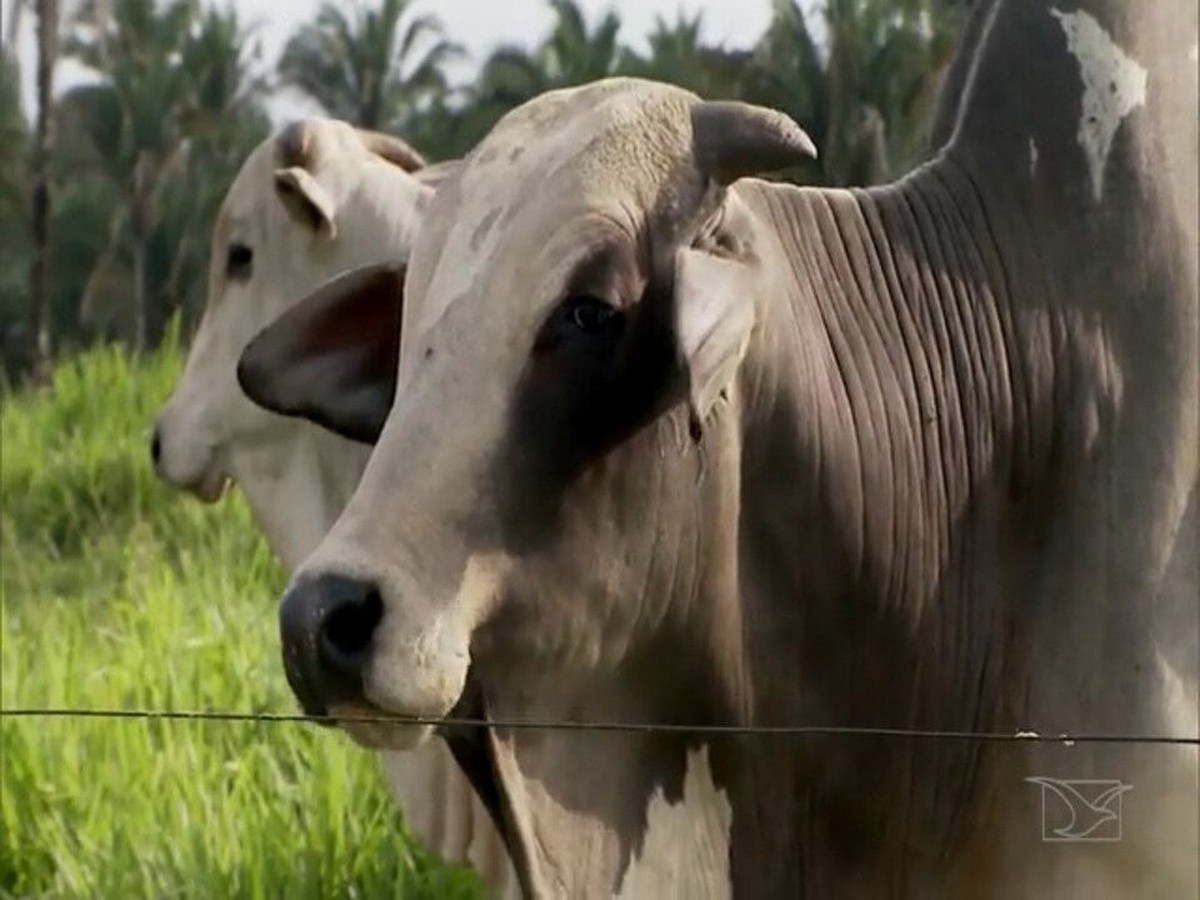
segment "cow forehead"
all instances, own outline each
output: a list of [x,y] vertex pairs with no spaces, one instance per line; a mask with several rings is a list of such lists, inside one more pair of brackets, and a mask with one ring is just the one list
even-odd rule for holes
[[644,217],[689,152],[690,130],[688,108],[696,97],[675,87],[624,79],[613,79],[580,88],[549,92],[505,116],[466,161],[457,178],[435,197],[413,255],[406,293],[406,339],[424,333],[457,301],[475,302],[480,294],[494,295],[509,286],[536,292],[536,285],[512,280],[517,275],[549,280],[587,248],[579,246],[595,235],[597,222],[609,222],[612,230],[635,235]]
[[272,139],[267,139],[251,152],[233,180],[219,209],[214,229],[214,238],[219,237],[224,241],[236,236],[239,227],[255,217],[265,206],[276,201],[272,181],[274,149]]

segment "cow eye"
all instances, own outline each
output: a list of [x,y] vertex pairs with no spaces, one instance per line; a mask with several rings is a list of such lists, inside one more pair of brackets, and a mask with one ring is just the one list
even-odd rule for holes
[[544,353],[557,348],[576,347],[594,352],[610,350],[622,333],[625,322],[624,313],[604,300],[590,295],[570,296],[558,305],[545,322],[535,342],[534,349],[536,353]]
[[621,313],[606,302],[592,297],[578,297],[568,301],[570,320],[573,326],[587,336],[614,336],[619,333],[622,322]]
[[239,243],[234,243],[229,246],[227,254],[226,273],[230,279],[243,280],[251,275],[253,261],[253,250],[245,244]]

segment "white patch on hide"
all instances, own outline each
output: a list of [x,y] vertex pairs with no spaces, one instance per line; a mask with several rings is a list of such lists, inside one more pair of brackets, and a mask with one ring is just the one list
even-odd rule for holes
[[1035,177],[1038,161],[1038,149],[1035,140],[1031,137],[1029,140],[1029,173],[1031,178]]
[[732,811],[724,790],[715,787],[708,757],[708,747],[688,751],[682,801],[674,805],[667,801],[660,786],[647,805],[647,828],[641,851],[631,860],[615,897],[625,900],[646,900],[667,896],[693,898],[726,898],[732,895],[729,866],[729,848]]
[[1193,44],[1190,49],[1188,55],[1189,61],[1195,64],[1200,60],[1200,45],[1196,44]]
[[1079,127],[1078,140],[1086,155],[1091,179],[1093,196],[1098,201],[1102,198],[1104,169],[1114,135],[1122,119],[1138,106],[1145,104],[1147,71],[1124,53],[1094,18],[1086,12],[1065,13],[1053,8],[1050,13],[1059,20],[1067,39],[1068,51],[1078,60],[1083,87],[1082,112]]

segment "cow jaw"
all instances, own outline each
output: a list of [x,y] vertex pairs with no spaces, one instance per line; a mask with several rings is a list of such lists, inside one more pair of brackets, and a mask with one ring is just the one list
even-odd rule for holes
[[189,407],[172,402],[167,405],[156,421],[153,441],[154,469],[159,478],[171,486],[184,491],[206,504],[214,503],[222,497],[231,478],[218,461],[218,448],[215,442],[206,438],[203,429]]
[[182,485],[183,489],[204,503],[209,504],[215,503],[222,498],[230,482],[230,477],[222,471],[213,469],[208,472],[198,480],[188,485]]
[[387,718],[386,711],[370,705],[354,704],[332,704],[329,709],[329,716],[335,719],[344,718],[339,724],[356,743],[365,748],[398,751],[412,750],[424,743],[433,731],[433,725],[405,723],[401,716],[392,721],[381,721]]

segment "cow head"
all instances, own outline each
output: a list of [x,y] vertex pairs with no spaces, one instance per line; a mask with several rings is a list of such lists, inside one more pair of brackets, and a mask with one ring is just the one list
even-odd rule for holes
[[[154,425],[150,448],[155,471],[165,481],[209,502],[218,498],[230,477],[236,478],[235,448],[280,437],[281,420],[246,400],[235,379],[236,360],[249,340],[297,300],[337,273],[371,263],[391,264],[396,289],[424,208],[446,166],[425,167],[422,158],[400,139],[354,128],[338,120],[312,119],[295,123],[259,146],[246,160],[223,201],[212,233],[206,306],[182,376]],[[368,301],[355,312],[359,325],[381,314],[392,316],[397,305],[391,296],[383,306]]]
[[[459,702],[469,670],[488,698],[501,670],[508,696],[570,694],[573,676],[654,666],[693,633],[730,632],[732,621],[719,596],[735,574],[727,555],[715,552],[728,535],[698,528],[703,519],[736,529],[736,480],[721,476],[731,417],[722,413],[768,286],[762,260],[778,251],[727,185],[742,175],[786,168],[816,153],[806,134],[782,114],[741,104],[701,102],[691,93],[663,85],[618,79],[542,95],[506,116],[437,193],[418,239],[407,275],[396,399],[355,496],[334,529],[296,575],[280,609],[285,665],[295,692],[312,713],[366,706],[402,714],[441,717]],[[310,361],[300,352],[289,367],[279,353],[265,366],[252,347],[243,360],[244,386],[253,399],[315,411],[328,423],[354,410],[367,386],[343,383],[339,396],[314,394]],[[273,325],[272,345],[301,347],[312,341],[299,317]],[[415,729],[351,728],[366,743],[411,741]],[[696,688],[661,682],[663,692]]]

